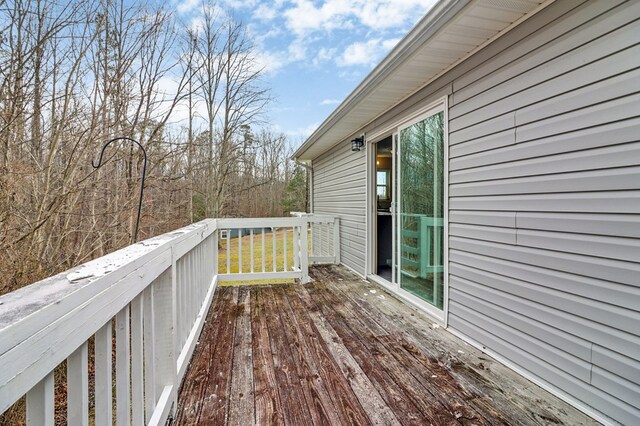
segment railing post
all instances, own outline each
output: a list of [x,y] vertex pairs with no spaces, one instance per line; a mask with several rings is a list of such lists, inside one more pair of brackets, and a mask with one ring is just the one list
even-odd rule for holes
[[334,263],[339,265],[341,261],[340,252],[340,219],[335,216],[333,226],[333,235],[334,257]]
[[300,261],[300,266],[302,275],[301,278],[301,283],[304,284],[310,282],[309,273],[309,264],[308,231],[308,220],[304,217],[300,217],[299,221],[300,233],[301,256]]

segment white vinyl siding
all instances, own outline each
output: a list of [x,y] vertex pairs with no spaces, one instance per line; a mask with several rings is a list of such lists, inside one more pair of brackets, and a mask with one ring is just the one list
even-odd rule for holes
[[364,148],[358,152],[351,152],[351,142],[345,141],[313,161],[313,213],[333,215],[340,218],[340,240],[341,262],[361,275],[365,275],[365,243],[366,239],[365,224],[366,184],[366,154]]
[[554,12],[555,4],[546,12],[547,22],[538,22],[538,29],[452,81],[453,87],[450,106],[450,327],[583,404],[624,424],[634,424],[640,417],[640,173],[640,2],[587,2],[566,13]]

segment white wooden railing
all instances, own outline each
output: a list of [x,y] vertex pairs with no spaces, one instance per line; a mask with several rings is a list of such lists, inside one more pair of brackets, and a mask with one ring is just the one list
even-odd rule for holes
[[312,264],[326,264],[324,263],[336,264],[340,264],[340,219],[336,217],[327,215],[296,212],[291,212],[292,216],[304,218],[309,223],[310,229],[310,239],[311,237],[309,260]]
[[[290,218],[234,219],[218,219],[218,228],[222,239],[225,243],[224,252],[220,254],[223,258],[224,273],[218,275],[219,281],[242,281],[278,278],[279,279],[295,278],[299,279],[305,284],[308,280],[308,269],[309,261],[308,250],[301,249],[308,247],[308,222],[305,218],[294,217]],[[232,264],[231,258],[232,246],[237,244],[238,259]],[[248,248],[248,257],[243,258],[243,252]],[[246,230],[244,236],[242,230]]]
[[[305,217],[262,219],[210,219],[133,245],[65,272],[0,297],[0,414],[26,394],[27,420],[28,425],[52,425],[54,421],[54,369],[66,361],[67,379],[67,419],[69,425],[112,425],[114,419],[117,425],[165,424],[176,402],[177,392],[200,334],[217,284],[224,281],[282,278],[295,278],[303,283],[308,281],[309,251],[308,246],[309,220]],[[90,350],[93,354],[95,392],[89,393]],[[229,251],[237,243],[240,252],[235,271]],[[250,262],[241,260],[244,251],[249,253]],[[218,272],[219,263],[224,272]]]

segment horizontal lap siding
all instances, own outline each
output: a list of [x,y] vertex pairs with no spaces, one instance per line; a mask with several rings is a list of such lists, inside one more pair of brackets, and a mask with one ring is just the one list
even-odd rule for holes
[[538,22],[539,29],[454,79],[449,111],[450,177],[450,326],[568,395],[623,424],[637,424],[640,413],[640,181],[640,2],[587,2],[569,11],[559,1],[527,23]]
[[340,248],[341,262],[362,275],[365,270],[365,246],[366,242],[365,221],[366,189],[366,158],[365,151],[352,152],[350,142],[345,141],[313,161],[313,213],[333,215],[340,218]]

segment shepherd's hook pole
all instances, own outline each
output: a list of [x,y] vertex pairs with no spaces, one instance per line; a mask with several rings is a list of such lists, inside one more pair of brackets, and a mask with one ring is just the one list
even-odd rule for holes
[[142,150],[143,156],[143,166],[141,183],[140,190],[137,219],[135,230],[134,235],[133,233],[132,243],[136,243],[137,239],[140,222],[145,180],[146,174],[147,160],[147,156],[145,148],[137,141],[131,138],[127,137],[117,137],[110,140],[103,145],[98,162],[96,165],[92,159],[91,163],[94,169],[97,169],[102,166],[103,156],[106,149],[111,143],[122,140],[131,142],[135,144]]

